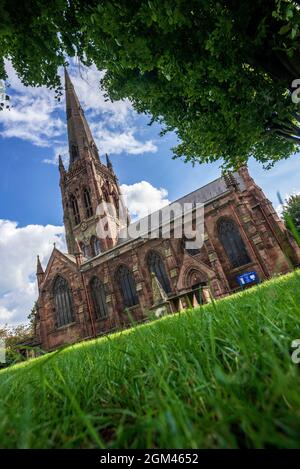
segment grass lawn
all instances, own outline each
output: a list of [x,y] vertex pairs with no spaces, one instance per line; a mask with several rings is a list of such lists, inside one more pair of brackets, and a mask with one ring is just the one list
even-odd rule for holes
[[173,448],[300,447],[300,366],[291,361],[291,341],[300,337],[300,273],[299,271],[206,306],[164,318],[121,333],[76,345],[1,371],[0,376],[0,447],[5,448],[93,448],[97,447],[116,448]]

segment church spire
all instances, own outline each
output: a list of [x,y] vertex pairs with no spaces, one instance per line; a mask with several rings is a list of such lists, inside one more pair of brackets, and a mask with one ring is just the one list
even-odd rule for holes
[[106,165],[108,169],[113,170],[113,167],[110,159],[107,153],[106,154]]
[[[76,256],[77,262],[81,262],[82,254],[79,254],[79,249],[76,240],[79,242],[85,258],[94,255],[95,251],[94,246],[101,244],[101,252],[106,250],[117,244],[119,235],[126,222],[122,215],[126,208],[121,196],[121,192],[118,180],[115,174],[108,156],[106,160],[107,166],[100,161],[97,149],[88,124],[68,73],[65,68],[66,108],[67,112],[67,124],[70,154],[70,166],[64,170],[63,161],[59,157],[60,184],[63,205],[66,239],[69,253]],[[103,200],[110,204],[114,204],[116,210],[111,214],[107,213],[111,222],[115,221],[115,227],[110,236],[100,240],[98,226],[100,219],[104,225],[106,217],[99,217],[97,210]]]
[[36,273],[38,285],[39,289],[44,279],[44,271],[41,264],[40,259],[38,254],[37,257],[37,268]]
[[61,175],[65,174],[65,170],[62,159],[61,155],[59,155],[59,170],[61,174]]
[[40,259],[38,254],[37,256],[37,268],[36,272],[37,276],[39,274],[44,274],[44,271],[41,264]]
[[70,77],[66,68],[65,69],[65,82],[66,104],[67,123],[70,158],[70,165],[75,161],[81,158],[92,158],[99,160],[98,151],[93,138],[91,131],[84,115],[84,113],[71,81]]

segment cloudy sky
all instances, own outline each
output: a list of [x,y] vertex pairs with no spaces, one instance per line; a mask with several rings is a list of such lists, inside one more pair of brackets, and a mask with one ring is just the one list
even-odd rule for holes
[[[0,324],[14,325],[25,321],[37,296],[35,277],[36,255],[39,254],[44,267],[55,243],[59,249],[65,250],[57,161],[59,153],[67,160],[67,149],[64,101],[56,102],[54,93],[44,88],[27,88],[22,85],[11,66],[6,64],[9,77],[7,91],[10,96],[10,110],[0,111],[0,262]],[[144,216],[146,208],[156,209],[218,177],[220,173],[219,164],[201,165],[194,167],[179,160],[172,160],[172,147],[177,143],[174,134],[159,137],[160,126],[148,126],[149,118],[135,113],[128,101],[113,103],[106,101],[99,87],[100,73],[93,68],[85,69],[73,63],[69,72],[91,128],[101,155],[109,153],[133,218]],[[272,170],[266,172],[256,163],[251,161],[249,167],[251,173],[273,203],[278,208],[277,190],[285,197],[291,193],[300,191],[300,160],[298,155],[276,165]]]

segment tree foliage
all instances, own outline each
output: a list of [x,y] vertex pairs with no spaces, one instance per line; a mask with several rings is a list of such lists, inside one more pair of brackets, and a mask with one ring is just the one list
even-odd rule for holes
[[288,228],[289,228],[289,223],[287,223],[288,219],[289,221],[290,219],[300,235],[300,194],[296,195],[291,195],[287,200],[284,205],[283,214],[283,216],[286,222]]
[[0,339],[5,340],[6,358],[6,363],[0,363],[0,369],[8,366],[26,360],[26,353],[23,353],[27,350],[31,350],[31,347],[21,346],[22,342],[27,342],[34,338],[36,334],[36,316],[38,312],[37,303],[35,302],[28,316],[27,315],[28,323],[26,324],[20,324],[13,327],[9,327],[6,325],[0,327]]
[[4,368],[8,366],[25,360],[25,356],[20,353],[19,343],[30,338],[31,336],[31,326],[21,324],[14,327],[0,326],[0,339],[5,340],[6,358],[5,363],[0,363],[0,368]]
[[25,84],[36,85],[44,84],[61,92],[58,67],[66,63],[68,57],[76,57],[85,64],[95,63],[99,70],[107,70],[101,84],[111,99],[130,98],[136,110],[150,114],[153,120],[162,123],[165,131],[176,130],[180,143],[174,150],[174,155],[191,161],[209,162],[223,158],[226,166],[237,166],[246,162],[250,155],[265,164],[270,164],[294,154],[300,142],[299,105],[291,101],[293,80],[300,78],[300,2],[293,0],[184,0],[124,0],[102,1],[56,0],[49,2],[42,0],[28,0],[16,8],[13,2],[0,0],[0,46],[1,50],[0,77],[5,78],[4,58],[11,58],[17,72]]

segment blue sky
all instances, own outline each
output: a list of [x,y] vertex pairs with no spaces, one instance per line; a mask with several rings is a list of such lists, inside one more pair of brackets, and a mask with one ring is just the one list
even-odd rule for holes
[[[1,162],[0,185],[0,262],[2,273],[0,279],[0,323],[16,324],[25,320],[36,296],[35,272],[36,254],[40,254],[45,266],[55,240],[59,248],[64,249],[61,205],[57,161],[59,152],[67,161],[67,149],[64,101],[60,103],[55,101],[53,93],[43,88],[25,88],[16,76],[12,68],[8,63],[9,85],[7,91],[11,98],[11,110],[0,112],[0,158]],[[159,125],[148,126],[149,117],[139,116],[132,110],[129,102],[115,103],[106,102],[99,87],[100,74],[93,68],[80,70],[74,64],[69,71],[101,154],[109,153],[123,190],[128,197],[129,208],[133,216],[141,216],[145,207],[154,209],[202,186],[220,175],[219,163],[193,166],[180,160],[172,160],[171,147],[177,143],[174,134],[159,137]],[[267,172],[257,163],[250,161],[249,169],[253,177],[276,207],[278,207],[277,190],[285,197],[291,193],[300,192],[300,173],[299,155],[279,163]]]

